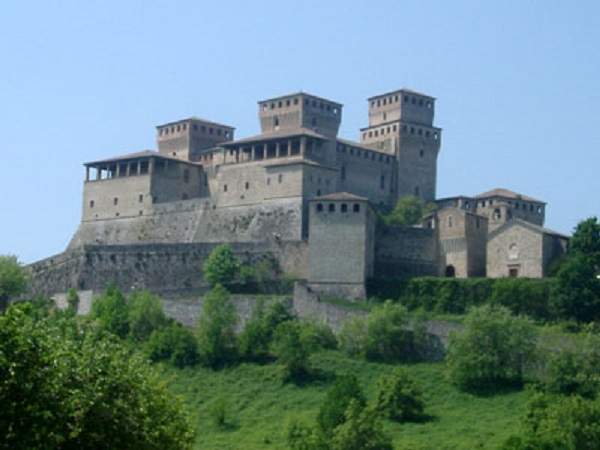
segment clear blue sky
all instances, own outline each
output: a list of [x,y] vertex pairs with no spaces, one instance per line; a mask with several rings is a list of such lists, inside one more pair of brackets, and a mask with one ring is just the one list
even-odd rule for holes
[[436,124],[444,129],[438,172],[438,196],[474,194],[496,187],[505,187],[549,202],[546,226],[569,233],[580,218],[600,214],[600,1],[438,1],[210,1],[3,1],[0,16],[0,117],[1,155],[0,254],[14,253],[25,263],[63,251],[79,222],[84,161],[154,147],[154,125],[193,114],[234,125],[238,138],[258,132],[256,100],[301,89],[345,104],[341,135],[355,140],[368,118],[366,97],[405,86],[437,97]]

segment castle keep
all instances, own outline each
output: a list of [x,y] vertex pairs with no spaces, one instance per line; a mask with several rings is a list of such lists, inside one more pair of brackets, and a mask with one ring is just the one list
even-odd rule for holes
[[[313,290],[356,298],[365,296],[365,280],[374,277],[398,277],[407,275],[544,277],[551,261],[565,251],[567,238],[544,228],[545,202],[499,188],[479,195],[436,199],[437,160],[441,142],[442,130],[434,125],[435,98],[405,88],[368,98],[368,125],[360,130],[360,143],[338,137],[344,105],[303,91],[257,102],[261,134],[236,140],[234,127],[194,117],[156,126],[157,150],[147,150],[86,163],[81,223],[64,253],[31,265],[39,290],[62,292],[73,286],[79,289],[102,289],[107,282],[116,281],[122,288],[143,287],[173,290],[195,288],[201,284],[201,263],[215,245],[228,242],[244,260],[273,256],[285,273],[306,280]],[[376,212],[392,208],[400,197],[412,194],[426,202],[436,202],[438,209],[415,227],[385,227],[378,224]]]

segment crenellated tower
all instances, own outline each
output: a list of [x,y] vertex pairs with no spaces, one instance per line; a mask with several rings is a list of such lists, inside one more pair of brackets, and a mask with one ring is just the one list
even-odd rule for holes
[[386,153],[395,156],[397,167],[394,183],[397,198],[407,195],[414,195],[428,202],[436,199],[437,159],[441,142],[441,129],[433,125],[435,106],[435,98],[406,89],[402,89],[369,98],[369,126],[361,129],[361,143],[379,148]]

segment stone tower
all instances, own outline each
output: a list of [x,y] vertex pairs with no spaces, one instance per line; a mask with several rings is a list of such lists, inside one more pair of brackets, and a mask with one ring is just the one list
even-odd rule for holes
[[397,198],[407,195],[414,195],[428,202],[435,200],[436,193],[437,161],[441,140],[441,129],[433,126],[435,103],[435,98],[405,89],[396,91],[369,98],[369,126],[361,130],[361,142],[365,144],[375,146],[387,153],[396,157],[397,163],[397,169],[395,182]]

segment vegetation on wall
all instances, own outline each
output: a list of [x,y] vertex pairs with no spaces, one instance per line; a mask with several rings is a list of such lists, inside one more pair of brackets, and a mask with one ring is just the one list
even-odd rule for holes
[[383,214],[379,217],[384,224],[392,226],[410,226],[418,224],[424,216],[429,214],[436,210],[436,205],[433,203],[424,203],[419,197],[408,195],[400,198],[392,210],[387,214]]

